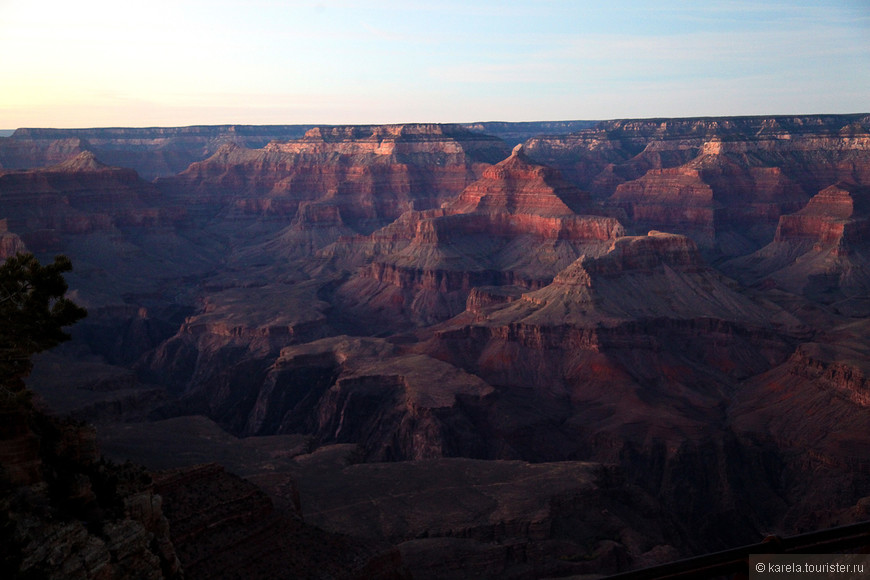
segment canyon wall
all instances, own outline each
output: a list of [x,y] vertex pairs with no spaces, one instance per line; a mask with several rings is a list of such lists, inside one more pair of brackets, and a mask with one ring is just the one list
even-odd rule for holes
[[[758,541],[764,533],[790,534],[866,518],[866,317],[870,314],[867,233],[870,139],[868,115],[622,120],[591,123],[198,128],[61,132],[27,130],[0,141],[0,256],[27,248],[46,260],[59,251],[71,256],[70,295],[90,310],[69,344],[37,362],[30,387],[119,437],[160,440],[161,452],[137,446],[143,460],[167,455],[181,461],[182,434],[211,420],[211,431],[196,440],[198,463],[229,460],[254,484],[240,483],[216,467],[167,475],[167,479],[240,492],[238,544],[250,548],[258,530],[299,529],[281,514],[298,491],[302,516],[326,533],[354,533],[376,543],[352,543],[360,558],[343,564],[351,578],[362,561],[401,576],[403,563],[415,577],[459,577],[464,568],[492,577],[615,571]],[[40,472],[33,439],[24,428],[10,431],[20,477]],[[217,554],[205,512],[179,541],[186,554]],[[471,506],[485,489],[487,509],[445,512],[445,498],[464,498]],[[236,456],[287,440],[253,466]],[[539,489],[521,479],[541,465]],[[209,559],[193,555],[191,569],[211,570]],[[13,154],[43,167],[13,168]],[[172,437],[154,431],[171,424]],[[583,484],[566,485],[573,472]]]

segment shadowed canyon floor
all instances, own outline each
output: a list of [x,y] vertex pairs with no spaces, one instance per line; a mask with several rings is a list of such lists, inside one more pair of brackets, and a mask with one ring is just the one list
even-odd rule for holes
[[[179,564],[191,578],[250,573],[267,579],[292,568],[299,577],[379,578],[548,578],[613,573],[758,541],[770,533],[786,535],[867,519],[870,493],[870,368],[868,208],[870,203],[870,118],[866,115],[634,120],[574,123],[74,130],[23,130],[0,140],[0,258],[27,248],[42,260],[63,252],[71,257],[70,297],[90,310],[67,344],[38,356],[28,384],[53,411],[95,424],[102,453],[116,461],[134,460],[150,470]],[[299,550],[284,554],[265,537],[293,538]]]

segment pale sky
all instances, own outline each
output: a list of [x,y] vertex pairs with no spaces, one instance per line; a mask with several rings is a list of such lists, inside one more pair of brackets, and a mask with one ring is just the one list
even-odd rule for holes
[[169,126],[207,124],[309,124],[504,121],[870,112],[870,0],[709,0],[705,1],[577,0],[474,1],[470,0],[244,0],[0,0],[0,130],[21,127]]

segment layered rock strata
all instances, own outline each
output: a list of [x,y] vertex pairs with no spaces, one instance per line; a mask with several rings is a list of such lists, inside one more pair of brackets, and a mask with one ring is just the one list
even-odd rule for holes
[[866,167],[866,161],[861,153],[861,140],[867,137],[868,119],[867,114],[782,117],[760,116],[755,117],[640,119],[602,121],[592,127],[568,134],[536,136],[525,143],[529,153],[536,160],[559,169],[567,178],[597,195],[606,196],[612,194],[617,184],[642,177],[649,169],[663,169],[683,165],[703,153],[705,148],[722,148],[729,153],[750,153],[765,165],[781,167],[791,179],[805,186],[805,191],[810,194],[832,183],[830,172],[857,166]]
[[376,339],[335,337],[296,347],[287,347],[270,369],[258,392],[243,433],[262,434],[303,432],[312,434],[319,443],[358,443],[362,457],[368,460],[396,461],[448,456],[486,456],[488,452],[483,433],[477,432],[473,418],[465,410],[466,406],[476,404],[493,390],[477,377],[425,355],[405,353],[398,346]]
[[870,190],[865,186],[842,182],[824,189],[815,196],[798,212],[781,216],[773,242],[751,255],[735,259],[723,265],[725,271],[747,283],[772,285],[790,292],[804,295],[816,301],[832,304],[843,313],[864,315],[870,311],[870,267],[867,242],[870,237]]
[[756,166],[745,158],[738,160],[724,152],[720,142],[707,142],[700,155],[689,163],[673,168],[651,169],[643,177],[619,185],[608,201],[624,209],[631,222],[641,227],[652,227],[689,235],[704,247],[731,255],[745,253],[747,249],[753,249],[769,240],[776,222],[780,215],[799,208],[806,201],[806,195],[801,187],[786,176],[779,167]]
[[[850,523],[866,519],[864,495],[870,478],[870,463],[862,450],[866,448],[869,420],[867,410],[870,405],[870,358],[865,338],[869,329],[866,319],[843,323],[823,333],[813,341],[800,345],[784,363],[747,381],[735,398],[732,411],[736,430],[781,450],[791,473],[800,474],[785,481],[783,494],[792,506],[785,517],[788,528],[801,532]],[[832,504],[841,507],[832,511]]]
[[111,230],[119,226],[157,227],[178,218],[178,214],[160,206],[160,195],[153,185],[141,180],[134,170],[106,166],[91,153],[86,151],[63,163],[40,169],[15,171],[0,171],[0,199],[3,203],[3,212],[11,231],[22,232],[28,245],[39,246],[40,239],[67,234],[80,234]]
[[496,138],[473,133],[454,125],[392,125],[376,126],[317,127],[310,130],[299,140],[273,142],[261,149],[247,149],[233,145],[224,146],[208,159],[194,164],[174,178],[159,180],[158,184],[168,191],[182,192],[187,196],[196,191],[199,202],[229,207],[240,213],[295,215],[301,203],[319,203],[337,207],[345,224],[355,230],[367,233],[390,222],[408,209],[432,207],[459,191],[479,176],[484,167],[503,158],[507,152],[506,146]]
[[547,136],[530,140],[526,145],[532,157],[558,168],[570,179],[600,197],[612,196],[610,202],[624,209],[631,220],[625,224],[642,229],[662,229],[690,235],[704,247],[730,257],[754,251],[771,239],[778,217],[797,210],[812,194],[841,180],[866,184],[870,174],[870,124],[863,114],[820,117],[758,117],[715,119],[673,119],[601,122],[597,127],[563,137]]
[[[705,265],[695,243],[684,236],[651,232],[648,236],[616,238],[607,252],[598,257],[582,257],[558,274],[550,285],[455,318],[431,329],[431,338],[412,347],[481,377],[495,389],[478,421],[481,429],[500,442],[500,456],[538,460],[585,459],[620,463],[634,481],[645,481],[647,491],[673,500],[672,509],[686,516],[694,509],[677,499],[688,482],[683,480],[685,462],[703,464],[718,483],[693,489],[693,501],[707,501],[713,517],[705,523],[693,520],[699,534],[711,541],[717,533],[713,520],[732,527],[731,541],[747,536],[762,520],[783,515],[784,503],[776,497],[776,462],[757,473],[732,472],[731,461],[769,462],[762,448],[738,441],[724,410],[739,382],[782,363],[808,331],[799,321],[772,303],[747,298],[736,285]],[[746,500],[758,511],[750,518],[737,517],[729,506]],[[755,490],[754,499],[743,496],[747,486]],[[655,483],[645,479],[655,472]]]
[[[589,142],[579,158],[567,144],[553,163],[592,193],[592,199],[519,150],[507,160],[504,144],[441,126],[442,137],[424,126],[329,128],[258,150],[228,149],[180,178],[142,187],[96,217],[115,194],[102,184],[76,186],[75,167],[61,181],[78,215],[106,228],[29,230],[19,216],[32,216],[37,225],[74,212],[51,200],[44,176],[17,177],[14,210],[4,240],[72,256],[71,291],[92,313],[75,331],[77,340],[45,362],[52,390],[67,408],[104,421],[175,417],[155,424],[116,424],[155,458],[260,463],[243,474],[268,490],[279,509],[292,508],[290,480],[300,482],[303,509],[341,530],[372,520],[420,574],[451,576],[467,564],[480,574],[534,576],[589,572],[579,559],[620,567],[756,542],[764,532],[786,535],[866,517],[866,313],[866,115],[774,118],[613,121],[574,135]],[[636,492],[647,521],[612,512],[619,504],[580,484],[573,502],[549,493],[557,470],[536,490],[522,491],[526,464],[517,463],[473,490],[426,486],[444,474],[472,487],[504,466],[446,457],[460,455],[487,460],[572,461],[560,467],[582,479],[576,460],[615,464]],[[3,462],[25,479],[43,469],[32,453],[38,442],[20,423],[8,421],[11,443]],[[210,430],[187,455],[173,452],[187,424],[207,422],[193,413],[207,414],[244,440]],[[184,219],[154,223],[124,219],[125,210],[184,208]],[[489,158],[446,151],[477,140],[502,152]],[[673,535],[650,524],[665,513],[691,533]],[[570,535],[585,522],[607,533],[603,541]],[[466,502],[466,512],[439,508],[438,493]],[[516,509],[514,491],[553,511]],[[723,265],[718,258],[754,250],[774,239],[764,251]],[[749,286],[749,290],[711,270],[700,255]],[[587,511],[590,503],[607,505],[610,516]],[[625,236],[665,228],[684,232]],[[606,210],[595,205],[618,192]],[[341,485],[348,495],[329,497]]]
[[[329,305],[317,299],[318,283],[302,282],[294,284],[276,284],[243,288],[232,287],[211,293],[200,305],[200,312],[186,318],[176,334],[161,344],[138,363],[139,370],[152,380],[165,385],[185,400],[180,409],[190,408],[208,412],[231,430],[237,432],[244,427],[258,388],[282,348],[288,345],[309,342],[331,333],[324,311]],[[167,412],[179,412],[171,404]]]
[[233,143],[244,147],[259,148],[274,140],[298,139],[311,125],[260,126],[225,125],[221,126],[206,126],[147,128],[44,129],[24,128],[16,130],[11,137],[0,139],[0,167],[11,169],[27,169],[60,163],[83,151],[90,151],[109,164],[134,169],[146,179],[173,175],[185,169],[192,163],[211,156],[222,144]]
[[368,320],[386,311],[395,320],[407,319],[416,324],[430,324],[453,316],[464,310],[467,297],[473,287],[510,284],[534,288],[547,284],[555,273],[583,253],[598,254],[614,238],[624,233],[621,225],[615,218],[596,215],[579,215],[581,211],[594,212],[583,193],[560,178],[557,172],[531,162],[519,145],[507,159],[485,170],[482,177],[438,210],[410,213],[361,242],[360,247],[375,255],[371,262],[338,291],[337,297],[343,307]]

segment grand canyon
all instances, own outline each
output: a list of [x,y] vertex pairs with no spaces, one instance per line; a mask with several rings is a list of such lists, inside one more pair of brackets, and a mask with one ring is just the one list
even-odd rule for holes
[[20,129],[0,140],[0,260],[28,251],[47,264],[59,253],[71,259],[67,296],[89,313],[69,330],[73,339],[36,356],[27,384],[33,407],[2,407],[3,564],[50,578],[566,578],[624,573],[718,551],[870,520],[870,114],[507,123],[79,129]]

